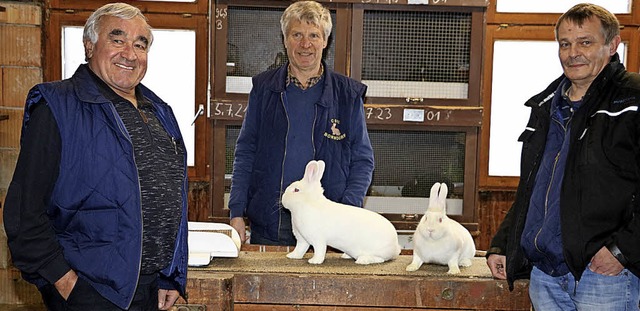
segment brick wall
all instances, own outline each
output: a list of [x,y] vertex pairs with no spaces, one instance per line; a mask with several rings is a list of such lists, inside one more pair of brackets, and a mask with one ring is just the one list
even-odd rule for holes
[[[42,82],[42,7],[36,3],[9,1],[0,1],[0,174],[0,206],[4,206],[4,202],[8,186],[12,177],[19,150],[19,141],[22,118],[22,109],[27,92],[34,84]],[[0,222],[0,289],[0,304],[31,304],[40,302],[39,296],[33,286],[23,281],[16,270],[11,265],[6,243],[6,237],[2,223]],[[0,221],[2,216],[0,212]]]

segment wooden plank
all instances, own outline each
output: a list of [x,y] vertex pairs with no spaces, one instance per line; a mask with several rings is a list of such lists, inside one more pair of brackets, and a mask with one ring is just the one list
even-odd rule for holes
[[505,283],[500,281],[475,279],[421,278],[366,276],[306,275],[278,274],[239,274],[234,276],[235,303],[272,304],[319,305],[350,307],[377,307],[432,308],[457,310],[461,309],[514,310],[529,310],[530,306],[526,298],[527,292],[525,283],[519,281],[514,293],[510,293]]
[[[435,105],[396,105],[374,104],[364,104],[365,116],[367,124],[400,125],[421,125],[444,126],[474,126],[478,127],[482,125],[483,108],[475,106],[457,106]],[[246,101],[238,100],[215,100],[210,103],[211,119],[228,121],[235,120],[242,120],[246,111],[248,105]],[[412,114],[422,118],[411,121],[407,118],[407,114]]]
[[[134,5],[140,9],[143,13],[154,12],[162,13],[166,12],[203,14],[207,13],[209,1],[203,0],[196,0],[191,2],[163,1],[135,1]],[[112,2],[111,0],[88,1],[84,0],[51,0],[46,2],[50,9],[85,10],[92,11],[105,4]]]
[[[250,311],[271,311],[275,310],[284,311],[406,311],[408,308],[391,308],[383,307],[385,308],[369,307],[352,307],[354,306],[347,307],[325,306],[315,306],[293,305],[280,304],[274,305],[260,305],[240,303],[236,303],[235,306],[237,310]],[[419,309],[422,310],[446,311],[449,309],[433,309],[430,308],[426,309]],[[418,308],[410,308],[414,310]]]
[[176,304],[183,305],[204,305],[207,310],[229,311],[234,310],[233,303],[233,275],[227,274],[208,273],[200,271],[189,271],[187,282],[187,302],[183,298],[179,298]]
[[[303,260],[292,260],[285,257],[286,251],[270,252],[261,249],[259,252],[242,250],[238,258],[215,258],[208,267],[192,268],[188,279],[196,281],[193,286],[205,286],[206,281],[197,279],[212,275],[233,274],[233,305],[244,310],[265,310],[256,306],[269,306],[274,310],[289,310],[290,306],[308,307],[312,310],[322,310],[328,307],[349,310],[373,310],[383,308],[399,309],[478,310],[529,310],[528,281],[518,281],[513,292],[509,291],[506,281],[492,279],[484,258],[475,257],[471,267],[462,268],[460,274],[448,275],[446,266],[424,264],[418,271],[408,272],[404,269],[411,261],[411,255],[403,255],[392,261],[371,265],[357,265],[353,260],[340,258],[340,253],[328,253],[324,263],[319,265],[312,265],[306,261],[312,254],[306,254]],[[229,291],[223,287],[207,286],[205,293]],[[201,293],[199,303],[206,303],[206,294]]]

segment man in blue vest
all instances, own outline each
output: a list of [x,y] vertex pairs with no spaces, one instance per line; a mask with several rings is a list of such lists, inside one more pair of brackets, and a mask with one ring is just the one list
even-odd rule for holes
[[296,245],[292,230],[290,211],[282,207],[279,196],[291,182],[301,179],[307,163],[311,160],[324,160],[326,168],[321,182],[327,198],[334,201],[361,207],[372,177],[374,161],[365,121],[363,104],[366,86],[359,82],[334,72],[321,59],[333,26],[329,10],[314,1],[298,1],[289,6],[281,16],[281,28],[289,62],[278,68],[266,71],[254,77],[245,118],[237,141],[229,205],[231,225],[239,232],[241,237],[246,240],[244,216],[249,219],[251,231],[250,240],[251,244],[284,245]]
[[102,6],[90,16],[85,25],[83,38],[87,63],[81,65],[70,79],[36,85],[28,94],[25,108],[20,151],[15,172],[7,193],[4,215],[4,222],[13,263],[22,273],[24,278],[38,286],[48,310],[168,310],[185,291],[187,267],[187,195],[186,150],[174,115],[170,107],[151,91],[140,83],[146,73],[148,52],[153,40],[150,27],[139,9],[122,2]]

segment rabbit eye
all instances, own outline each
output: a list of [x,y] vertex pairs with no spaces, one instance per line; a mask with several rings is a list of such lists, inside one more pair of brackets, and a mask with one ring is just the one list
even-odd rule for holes
[[442,223],[442,218],[439,218],[439,223]]
[[299,192],[300,190],[298,188],[294,188],[294,192]]

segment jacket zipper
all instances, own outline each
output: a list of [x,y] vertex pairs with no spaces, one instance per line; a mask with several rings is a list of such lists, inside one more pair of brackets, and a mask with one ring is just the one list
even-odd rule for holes
[[[540,147],[536,154],[535,160],[530,171],[528,172],[526,182],[526,188],[525,193],[531,193],[531,189],[532,187],[531,182],[534,171],[537,172],[539,169],[539,164],[541,156],[541,151]],[[515,280],[515,274],[514,276],[516,270],[515,266],[515,262],[516,256],[510,256],[507,263],[507,277],[509,284],[510,288],[513,288],[513,284]],[[515,223],[514,232],[522,232],[525,221],[522,219],[526,218],[526,210],[517,215]],[[541,114],[542,117],[547,115],[544,113],[537,113],[537,110],[533,110],[532,113]],[[544,100],[538,107],[545,103],[548,100]],[[510,270],[513,277],[509,278],[509,274]],[[529,204],[527,202],[527,207]]]
[[315,134],[315,129],[317,120],[318,112],[318,106],[316,105],[314,105],[314,119],[312,124],[311,139],[313,151],[313,159],[315,159],[316,153],[315,138],[314,140]]
[[[143,217],[142,212],[142,208],[140,188],[141,188],[139,179],[139,175],[137,179],[140,202],[139,200],[141,222],[140,225],[140,235],[141,241],[139,251],[140,249],[139,255],[139,259],[136,278],[136,287],[132,294],[131,298],[127,304],[127,309],[130,307],[138,287],[139,280],[141,268],[142,254],[143,225],[142,222]],[[117,112],[113,103],[109,103],[109,107],[110,107],[115,119],[118,126],[121,132],[133,148],[133,144]],[[135,157],[131,157],[134,159],[132,159],[137,171],[137,164],[135,161]]]
[[[570,124],[573,117],[573,113],[565,125],[551,117],[552,122],[556,122],[560,124],[564,130],[564,134],[563,147],[561,147],[559,152],[555,155],[554,161],[551,178],[547,186],[547,189],[545,194],[544,211],[544,218],[546,221],[548,211],[549,195],[554,178],[555,180],[556,169],[562,149],[564,148],[564,142],[566,139],[570,139],[570,137],[567,137],[567,130]],[[536,235],[534,239],[534,243],[536,250],[546,257],[548,258],[547,254],[542,251],[538,246],[538,236],[542,233],[543,227],[541,226]]]
[[281,200],[283,192],[284,174],[284,166],[287,155],[288,134],[290,127],[290,121],[286,107],[285,103],[284,90],[280,94],[281,103],[283,107],[287,121],[287,130],[285,134],[285,142],[283,158],[281,165],[280,193],[280,197],[278,203],[278,219],[279,217],[278,226],[278,240],[280,236],[279,235],[282,223],[282,218],[279,211],[283,208],[282,205]]

